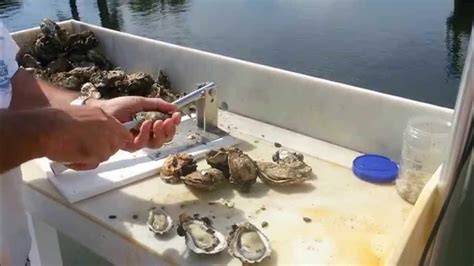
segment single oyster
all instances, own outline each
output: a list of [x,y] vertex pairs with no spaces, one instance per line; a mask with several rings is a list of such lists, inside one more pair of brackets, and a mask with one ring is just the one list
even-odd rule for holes
[[163,121],[171,117],[171,115],[169,114],[164,113],[156,111],[147,111],[145,112],[139,112],[135,114],[134,118],[139,121],[138,126],[137,124],[136,128],[139,128],[144,121],[148,120],[152,121],[163,120]]
[[70,63],[66,58],[62,57],[58,57],[58,58],[50,62],[47,66],[48,69],[51,73],[64,72],[71,70],[72,67]]
[[154,83],[153,78],[149,75],[145,73],[141,72],[139,72],[128,75],[128,79],[129,85],[128,83],[127,93],[130,95],[135,95],[146,96],[146,94],[150,92],[151,88]]
[[92,49],[87,51],[87,57],[88,59],[96,64],[103,69],[109,69],[112,67],[112,63],[99,51],[96,49]]
[[33,45],[33,52],[38,60],[45,65],[57,58],[59,54],[63,52],[63,48],[60,42],[56,39],[47,36],[43,34],[39,34]]
[[228,155],[227,151],[223,148],[222,148],[218,150],[212,150],[207,153],[206,158],[206,162],[212,167],[221,170],[226,178],[228,178],[230,174],[229,173],[228,159]]
[[59,27],[55,22],[49,19],[44,19],[40,25],[40,29],[42,33],[40,33],[35,41],[33,50],[38,59],[43,63],[46,64],[52,61],[57,58],[60,53],[64,52],[64,48],[66,44],[68,37],[68,33],[64,30]]
[[291,185],[303,183],[311,178],[312,168],[303,162],[304,157],[301,153],[286,151],[288,150],[280,150],[271,158],[278,163],[266,162],[257,162],[258,174],[261,180],[268,184],[285,186],[286,185]]
[[256,164],[249,156],[238,149],[234,149],[229,151],[228,152],[228,162],[230,177],[229,179],[230,183],[237,185],[241,192],[249,192],[250,188],[256,181],[258,172]]
[[230,174],[230,172],[228,162],[228,155],[230,151],[239,151],[238,149],[234,147],[229,147],[231,148],[221,148],[217,150],[212,150],[207,153],[206,158],[206,162],[212,167],[221,170],[226,178],[229,178]]
[[223,182],[224,178],[222,171],[214,168],[204,169],[206,170],[197,171],[193,172],[181,178],[182,181],[187,185],[201,189],[208,190],[215,190],[218,185]]
[[150,87],[149,94],[145,97],[153,98],[160,97],[161,91],[162,89],[160,85],[156,83],[152,83],[154,84]]
[[97,89],[92,83],[88,82],[83,84],[80,91],[81,91],[81,95],[89,96],[97,99],[101,98],[101,94],[100,93]]
[[92,31],[85,31],[77,33],[73,34],[70,34],[67,44],[67,47],[70,52],[76,52],[81,53],[88,50],[92,49],[98,46],[99,42]]
[[80,76],[72,74],[68,72],[60,72],[55,74],[50,77],[51,82],[52,82],[68,89],[76,91],[79,91],[82,85],[86,80],[84,79]]
[[166,90],[171,90],[171,85],[168,76],[161,70],[160,69],[157,83],[160,85]]
[[196,170],[197,166],[193,156],[187,154],[181,153],[176,154],[168,156],[160,170],[160,173],[163,180],[168,183],[177,183],[180,181],[180,177],[187,175]]
[[286,158],[291,157],[297,158],[298,160],[303,161],[304,161],[304,156],[302,153],[290,151],[285,149],[278,149],[272,156],[272,160],[277,163],[278,163]]
[[19,60],[20,65],[24,67],[25,68],[41,68],[41,66],[39,62],[30,54],[27,53],[23,55]]
[[177,232],[179,236],[184,236],[186,244],[189,249],[195,253],[200,254],[215,254],[220,252],[227,247],[227,242],[225,236],[211,226],[211,222],[208,218],[192,217],[182,213],[179,217],[179,223],[178,227]]
[[160,91],[160,97],[167,102],[173,102],[178,99],[178,98],[179,97],[170,90],[164,89]]
[[57,39],[58,41],[63,42],[67,41],[69,37],[69,35],[66,30],[63,29],[52,20],[50,19],[43,19],[41,23],[40,24],[40,29],[42,33],[43,34],[48,37]]
[[232,226],[232,230],[228,238],[228,252],[233,256],[246,263],[254,263],[261,262],[262,260],[270,255],[272,251],[269,239],[255,226],[249,222],[245,222],[240,224]]
[[153,208],[149,210],[149,215],[146,223],[150,231],[160,235],[170,231],[173,225],[173,221],[170,215],[169,215],[164,211],[160,209],[156,208]]

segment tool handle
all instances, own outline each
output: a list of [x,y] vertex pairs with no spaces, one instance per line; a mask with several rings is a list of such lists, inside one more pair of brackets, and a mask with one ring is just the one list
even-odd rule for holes
[[202,87],[196,90],[195,90],[188,94],[180,98],[173,102],[173,104],[177,106],[178,109],[180,109],[186,105],[199,99],[204,96],[206,92],[210,92],[215,87],[215,83],[213,82],[206,82],[206,84]]

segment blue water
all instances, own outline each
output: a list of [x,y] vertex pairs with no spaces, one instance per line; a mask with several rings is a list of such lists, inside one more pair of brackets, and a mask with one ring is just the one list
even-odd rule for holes
[[455,102],[472,23],[474,9],[472,4],[442,0],[257,0],[107,0],[71,0],[67,1],[49,0],[5,0],[0,3],[0,17],[11,31],[33,27],[44,17],[60,20],[75,18],[87,22],[147,37],[310,75],[416,100],[452,108]]

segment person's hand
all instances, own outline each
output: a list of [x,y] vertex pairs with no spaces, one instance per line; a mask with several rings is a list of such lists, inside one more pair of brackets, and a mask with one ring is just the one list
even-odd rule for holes
[[106,112],[122,122],[126,122],[131,120],[134,114],[143,111],[159,111],[165,113],[173,113],[171,118],[164,120],[166,121],[158,120],[154,122],[148,121],[143,122],[138,133],[134,133],[133,141],[123,148],[128,151],[135,151],[144,147],[152,148],[155,149],[172,140],[176,131],[176,127],[180,122],[181,118],[176,106],[159,98],[149,98],[134,96],[125,96],[102,101],[102,100],[88,102],[88,105],[97,106],[101,107]]
[[72,106],[61,109],[51,108],[44,108],[37,112],[45,112],[41,117],[45,123],[43,138],[41,140],[45,156],[51,160],[63,163],[68,167],[77,170],[85,170],[97,168],[98,164],[106,160],[112,155],[132,141],[132,134],[122,126],[118,120],[108,114],[98,107],[76,106]]

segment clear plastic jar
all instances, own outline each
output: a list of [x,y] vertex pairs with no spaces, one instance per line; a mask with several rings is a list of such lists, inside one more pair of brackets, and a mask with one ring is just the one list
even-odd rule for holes
[[432,117],[416,117],[409,120],[408,124],[403,136],[403,144],[400,165],[400,171],[396,183],[397,190],[400,196],[407,201],[413,204],[415,203],[422,189],[443,161],[451,127],[451,122]]

